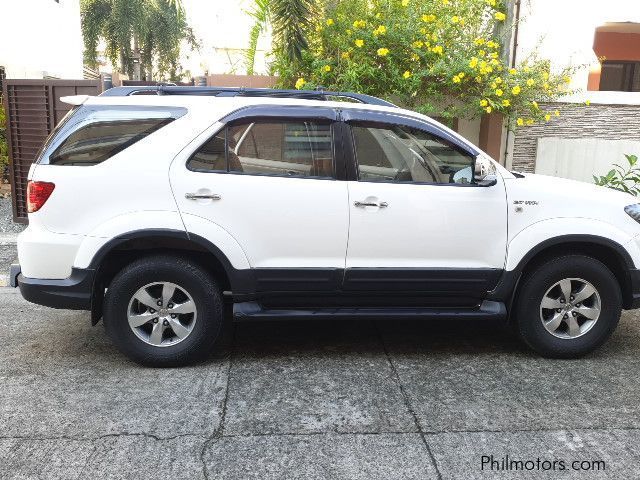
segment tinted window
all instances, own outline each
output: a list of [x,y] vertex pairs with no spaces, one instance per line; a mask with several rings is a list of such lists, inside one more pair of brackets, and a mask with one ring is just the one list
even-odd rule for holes
[[175,107],[91,105],[83,105],[74,108],[61,120],[46,141],[38,155],[37,162],[42,164],[75,165],[94,165],[107,159],[186,113],[187,109]]
[[473,174],[474,158],[445,141],[427,132],[413,128],[402,126],[361,125],[355,124],[352,129],[360,181],[377,181],[468,184],[472,182]]
[[94,165],[102,162],[140,140],[173,120],[171,119],[136,119],[134,120],[122,120],[91,123],[75,131],[64,140],[49,157],[49,164],[66,165]]
[[[188,164],[190,168],[199,170],[224,171],[252,174],[259,174],[304,177],[331,177],[333,173],[332,140],[330,123],[297,120],[287,121],[258,120],[235,123],[213,137],[207,142],[193,155]],[[227,148],[225,152],[225,135]]]

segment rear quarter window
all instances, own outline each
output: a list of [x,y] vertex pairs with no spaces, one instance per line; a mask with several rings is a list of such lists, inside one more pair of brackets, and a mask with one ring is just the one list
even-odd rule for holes
[[82,106],[55,131],[47,142],[38,161],[42,164],[61,165],[89,166],[101,163],[160,129],[186,113],[186,108],[141,107]]

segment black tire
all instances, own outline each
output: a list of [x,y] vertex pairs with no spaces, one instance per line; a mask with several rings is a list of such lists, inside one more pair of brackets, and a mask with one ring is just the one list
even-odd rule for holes
[[[172,367],[183,366],[203,360],[210,354],[223,324],[223,303],[219,287],[213,277],[196,263],[186,258],[160,255],[143,258],[132,263],[119,272],[110,284],[105,296],[104,307],[104,323],[107,334],[122,352],[136,362],[146,366],[157,367]],[[168,346],[156,346],[146,343],[137,336],[129,325],[128,316],[129,303],[135,293],[142,287],[155,282],[171,282],[188,292],[195,304],[197,316],[190,333],[178,343]]]
[[[521,284],[516,298],[514,325],[522,340],[530,347],[543,356],[553,358],[576,358],[591,352],[603,344],[614,331],[620,319],[622,298],[618,282],[613,274],[602,262],[584,255],[568,255],[557,258],[550,259],[526,275]],[[567,278],[579,278],[590,282],[600,296],[600,315],[590,329],[580,336],[573,338],[559,338],[548,331],[543,324],[540,314],[541,302],[548,289],[558,282]]]

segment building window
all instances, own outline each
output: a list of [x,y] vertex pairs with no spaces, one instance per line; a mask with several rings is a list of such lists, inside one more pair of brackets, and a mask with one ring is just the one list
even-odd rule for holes
[[605,61],[602,65],[599,90],[604,91],[617,91],[640,92],[640,62],[631,62]]
[[6,76],[5,67],[1,66],[0,67],[0,97],[1,99],[3,90],[4,83]]

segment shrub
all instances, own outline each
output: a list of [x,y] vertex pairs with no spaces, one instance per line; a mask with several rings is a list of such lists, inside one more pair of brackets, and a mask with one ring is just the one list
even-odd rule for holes
[[320,86],[331,90],[356,91],[386,98],[405,107],[436,116],[473,118],[485,113],[500,112],[509,118],[513,127],[551,119],[559,115],[558,111],[545,111],[538,103],[548,102],[569,91],[568,85],[573,69],[565,69],[557,74],[551,73],[549,61],[531,57],[512,70],[505,61],[503,40],[506,20],[504,0],[343,0],[339,2],[329,2],[308,34],[308,48],[302,52],[301,60],[295,61],[275,51],[274,71],[280,76],[282,87],[312,89]]
[[614,163],[614,168],[609,171],[605,176],[592,176],[597,185],[604,186],[629,193],[637,197],[640,192],[640,166],[637,165],[638,159],[637,155],[625,155],[628,165],[624,167]]

